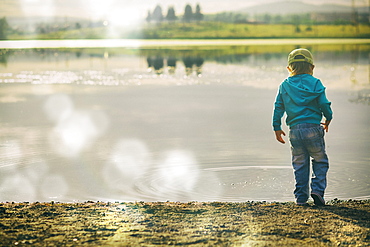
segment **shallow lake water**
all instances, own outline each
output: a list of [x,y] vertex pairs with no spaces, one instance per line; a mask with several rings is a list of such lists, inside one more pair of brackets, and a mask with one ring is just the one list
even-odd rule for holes
[[[79,201],[90,200],[113,201],[236,201],[258,200],[277,201],[294,201],[293,193],[294,183],[289,144],[281,145],[275,139],[271,125],[273,104],[278,86],[287,75],[286,56],[295,46],[214,47],[141,49],[126,48],[22,49],[0,50],[0,201]],[[334,119],[326,136],[327,151],[330,159],[326,199],[370,199],[370,118],[369,45],[352,45],[324,46],[316,45],[308,48],[314,53],[316,67],[314,75],[323,81],[334,112]]]

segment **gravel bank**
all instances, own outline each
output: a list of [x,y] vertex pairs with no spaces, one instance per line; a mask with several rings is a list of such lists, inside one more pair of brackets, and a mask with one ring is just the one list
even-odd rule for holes
[[0,203],[0,246],[30,245],[35,246],[105,246],[109,245],[120,246],[165,246],[169,245],[192,246],[370,246],[370,200],[333,200],[323,207],[300,207],[291,202],[283,203],[252,202],[238,203],[216,202],[192,202],[186,203],[164,202],[108,203],[98,202],[68,203]]

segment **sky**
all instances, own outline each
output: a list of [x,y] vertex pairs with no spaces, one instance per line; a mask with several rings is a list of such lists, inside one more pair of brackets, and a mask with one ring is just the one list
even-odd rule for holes
[[[67,17],[79,17],[100,20],[105,19],[114,22],[129,24],[142,19],[146,16],[148,11],[153,11],[156,5],[160,5],[165,15],[169,6],[173,6],[177,15],[182,14],[186,4],[190,4],[195,9],[196,4],[200,4],[203,13],[213,13],[236,10],[259,4],[283,1],[283,0],[228,0],[224,1],[216,0],[126,0],[0,0],[0,17],[28,17],[41,16],[48,17],[52,16]],[[351,0],[325,0],[325,4],[332,3],[346,5],[351,5]],[[284,0],[286,1],[300,1],[313,4],[323,4],[322,0]],[[355,0],[357,6],[367,6],[369,0]]]

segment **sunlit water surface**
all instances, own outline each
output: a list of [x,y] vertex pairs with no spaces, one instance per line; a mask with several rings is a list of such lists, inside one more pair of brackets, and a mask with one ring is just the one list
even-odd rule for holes
[[[277,87],[286,76],[286,54],[295,47],[281,47],[280,51],[260,52],[248,52],[248,48],[236,54],[223,51],[167,49],[147,50],[68,49],[2,50],[0,65],[0,201],[80,201],[87,200],[120,201],[244,201],[248,200],[293,201],[294,181],[289,144],[282,145],[275,141],[271,126],[271,118]],[[358,46],[342,51],[327,51],[319,46],[311,47],[316,59],[315,76],[320,77],[327,88],[327,95],[334,111],[334,119],[326,136],[327,150],[330,160],[329,182],[325,199],[359,199],[370,198],[370,172],[369,49]]]

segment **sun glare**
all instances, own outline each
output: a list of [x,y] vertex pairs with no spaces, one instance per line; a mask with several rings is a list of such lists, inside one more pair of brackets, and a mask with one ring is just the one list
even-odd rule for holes
[[59,154],[66,157],[73,157],[78,155],[82,151],[90,146],[93,141],[105,131],[108,121],[104,114],[100,112],[83,111],[74,108],[74,104],[68,95],[58,94],[52,96],[46,101],[44,109],[50,120],[55,123],[55,126],[51,132],[49,137],[50,143]]
[[103,1],[89,1],[89,4],[84,4],[82,5],[86,8],[87,12],[91,14],[91,18],[97,19],[101,19],[106,17],[110,12],[113,8],[112,9],[112,4],[116,1],[114,0],[107,0]]
[[107,16],[106,17],[109,23],[115,26],[120,26],[133,27],[138,24],[142,18],[142,13],[138,10],[135,8],[127,7],[129,8],[121,9],[117,9],[111,10]]

